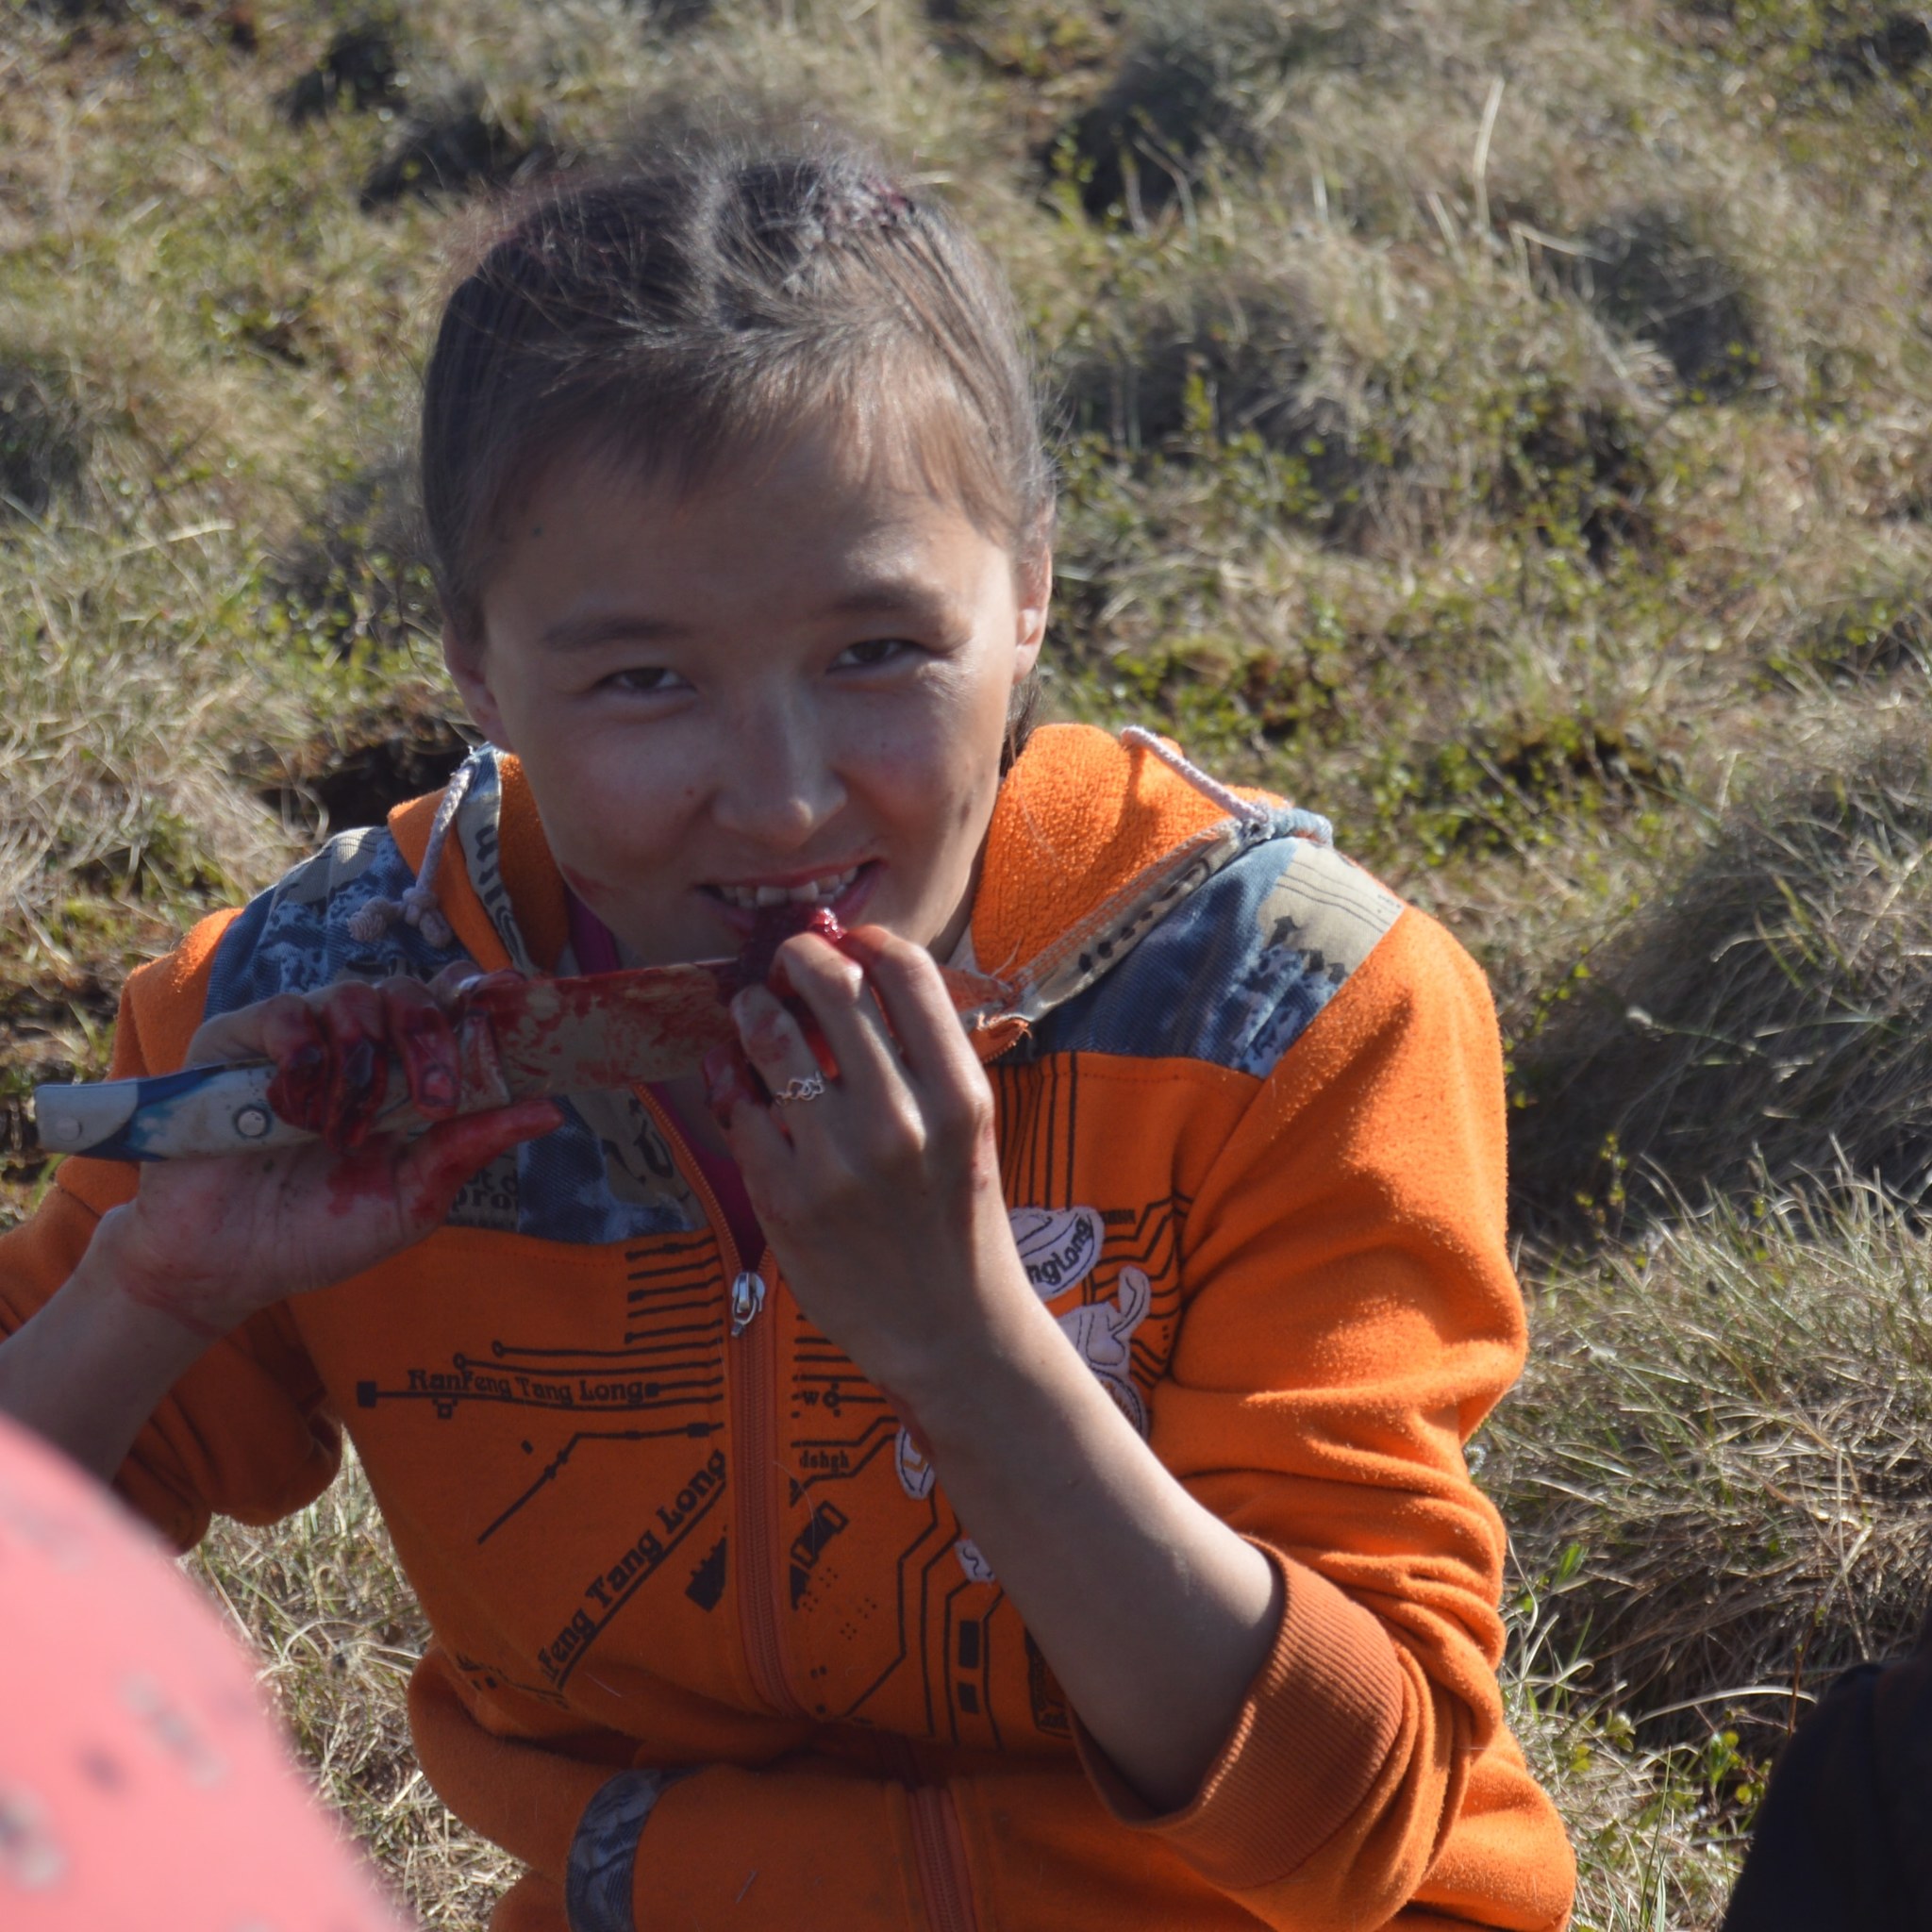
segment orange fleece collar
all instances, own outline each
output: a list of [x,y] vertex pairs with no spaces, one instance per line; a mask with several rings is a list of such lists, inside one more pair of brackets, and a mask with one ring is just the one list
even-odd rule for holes
[[[1003,979],[1047,953],[1071,931],[1094,920],[1141,876],[1181,847],[1226,820],[1225,809],[1156,758],[1091,725],[1058,724],[1040,727],[1001,786],[990,829],[972,919],[973,950],[981,971]],[[562,955],[568,930],[564,886],[544,836],[537,804],[518,758],[499,753],[498,862],[528,952],[546,970]],[[433,883],[441,908],[462,946],[487,971],[511,963],[451,841]],[[399,805],[389,816],[389,828],[411,868],[421,870],[440,793]],[[1278,802],[1268,793],[1248,791],[1240,795],[1269,806]]]

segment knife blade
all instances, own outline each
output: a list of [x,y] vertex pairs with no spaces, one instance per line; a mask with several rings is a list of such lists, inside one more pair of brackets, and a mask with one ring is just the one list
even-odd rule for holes
[[[736,1038],[727,1002],[739,983],[733,961],[629,969],[576,977],[544,978],[500,973],[480,976],[459,991],[451,1009],[461,1074],[458,1112],[478,1111],[518,1099],[666,1081],[693,1072],[710,1049]],[[41,1144],[47,1152],[141,1161],[243,1153],[315,1138],[276,1114],[267,1096],[276,1070],[269,1060],[210,1064],[131,1080],[42,1085],[35,1089],[35,1116]],[[371,1132],[410,1134],[430,1124],[409,1103],[405,1071],[391,1060]],[[967,1013],[990,1010],[1005,991],[994,979],[947,971],[944,975],[957,1008]]]

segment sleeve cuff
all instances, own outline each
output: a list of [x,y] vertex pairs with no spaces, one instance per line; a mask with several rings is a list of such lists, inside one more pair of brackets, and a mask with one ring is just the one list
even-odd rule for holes
[[610,1777],[592,1796],[574,1834],[566,1873],[566,1910],[571,1932],[636,1932],[632,1910],[634,1874],[641,1834],[664,1790],[686,1772],[634,1768]]
[[1158,1833],[1208,1880],[1231,1891],[1285,1878],[1310,1857],[1367,1797],[1400,1735],[1407,1685],[1388,1633],[1371,1613],[1313,1570],[1257,1541],[1284,1584],[1282,1618],[1271,1652],[1249,1687],[1228,1736],[1192,1800],[1182,1809],[1158,1815],[1130,1787],[1075,1717],[1074,1728],[1081,1767],[1113,1817],[1126,1827]]

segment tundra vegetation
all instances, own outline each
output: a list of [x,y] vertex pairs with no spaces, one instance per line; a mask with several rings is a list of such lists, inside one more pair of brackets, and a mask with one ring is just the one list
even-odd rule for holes
[[[1516,1723],[1575,1833],[1588,1928],[1714,1926],[1769,1761],[1820,1683],[1847,1659],[1900,1645],[1925,1601],[1932,1263],[1919,1206],[1932,1171],[1932,751],[1923,724],[1932,647],[1932,33],[1885,0],[22,0],[0,27],[0,1187],[12,1219],[49,1183],[24,1106],[33,1081],[102,1073],[121,978],[205,908],[258,888],[314,842],[441,780],[466,740],[439,672],[407,449],[413,394],[440,289],[507,187],[597,155],[707,97],[777,118],[826,110],[873,136],[974,222],[1010,268],[1053,389],[1065,493],[1048,692],[1059,716],[1161,724],[1207,763],[1328,812],[1348,849],[1454,927],[1491,974],[1510,1054],[1516,1209],[1535,1354],[1473,1457],[1514,1530],[1507,1687]],[[400,1694],[423,1629],[355,1469],[318,1506],[268,1534],[221,1527],[190,1562],[248,1635],[323,1789],[429,1924],[475,1924],[506,1870],[429,1796],[408,1755]]]

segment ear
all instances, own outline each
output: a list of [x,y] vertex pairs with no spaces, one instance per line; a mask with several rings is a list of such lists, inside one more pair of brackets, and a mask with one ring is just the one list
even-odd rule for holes
[[1019,562],[1016,573],[1016,657],[1014,679],[1016,686],[1033,672],[1040,657],[1049,615],[1053,576],[1053,556],[1050,542],[1041,540]]
[[488,675],[484,644],[463,638],[446,623],[441,635],[443,660],[474,723],[491,743],[507,753],[514,750]]

